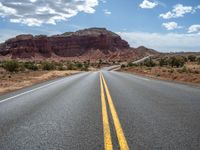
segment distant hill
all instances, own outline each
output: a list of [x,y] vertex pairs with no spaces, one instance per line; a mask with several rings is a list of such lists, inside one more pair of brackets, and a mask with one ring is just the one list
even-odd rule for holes
[[31,35],[19,35],[14,38],[9,39],[0,45],[0,53],[1,57],[11,58],[16,59],[14,58],[27,59],[41,59],[45,58],[54,59],[58,59],[62,58],[67,59],[74,59],[89,60],[87,59],[95,60],[99,59],[120,60],[127,60],[152,54],[156,54],[159,52],[142,46],[137,48],[131,48],[128,43],[115,33],[108,30],[104,28],[90,28],[88,29],[81,30],[74,32],[68,32],[58,35],[49,36],[43,35],[39,35],[35,36]]

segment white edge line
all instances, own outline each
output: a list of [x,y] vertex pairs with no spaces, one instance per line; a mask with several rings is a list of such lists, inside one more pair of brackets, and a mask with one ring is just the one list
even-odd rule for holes
[[48,86],[56,83],[61,81],[65,79],[66,78],[62,79],[61,79],[50,83],[36,88],[22,93],[16,95],[2,100],[0,100],[0,103],[2,103],[8,100],[21,96],[26,94],[37,90]]
[[128,73],[120,72],[122,73],[130,75],[134,77],[135,78],[147,81],[152,81],[149,79],[144,77],[140,77],[137,75]]
[[140,79],[148,81],[149,81],[151,80],[146,78],[140,77],[133,75],[134,77]]

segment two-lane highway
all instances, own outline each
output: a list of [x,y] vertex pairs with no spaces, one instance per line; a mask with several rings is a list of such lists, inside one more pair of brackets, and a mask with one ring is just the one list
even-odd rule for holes
[[0,96],[0,149],[5,150],[53,149],[64,150],[78,149],[82,150],[110,149],[153,150],[200,150],[200,88],[141,77],[124,73],[104,70],[100,72],[87,72],[44,83],[8,94]]

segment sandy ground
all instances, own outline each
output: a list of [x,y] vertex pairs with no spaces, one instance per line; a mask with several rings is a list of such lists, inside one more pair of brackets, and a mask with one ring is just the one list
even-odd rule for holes
[[12,74],[7,72],[3,70],[0,70],[0,95],[16,90],[29,86],[42,82],[60,77],[62,77],[74,74],[81,72],[79,71],[69,71],[71,70],[63,71],[29,71],[25,72],[13,73]]
[[151,67],[153,68],[145,67],[129,67],[119,70],[125,72],[132,73],[149,77],[154,78],[160,79],[164,80],[175,81],[183,83],[195,84],[200,85],[200,68],[199,64],[198,66],[191,65],[193,66],[187,66],[192,68],[193,68],[193,72],[183,72],[177,71],[179,70],[175,68],[159,67]]

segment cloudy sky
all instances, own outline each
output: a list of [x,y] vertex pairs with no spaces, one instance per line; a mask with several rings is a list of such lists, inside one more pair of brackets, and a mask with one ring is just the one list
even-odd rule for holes
[[30,33],[35,35],[38,34],[45,34],[49,35],[58,34],[68,31],[74,31],[85,28],[94,27],[104,27],[121,35],[126,40],[127,40],[132,47],[137,47],[141,45],[161,51],[169,52],[172,51],[200,51],[200,0],[0,0],[0,43],[7,39],[16,35]]

